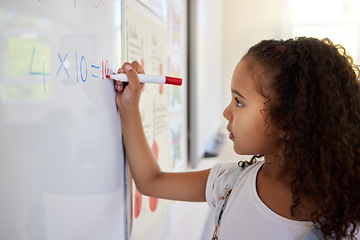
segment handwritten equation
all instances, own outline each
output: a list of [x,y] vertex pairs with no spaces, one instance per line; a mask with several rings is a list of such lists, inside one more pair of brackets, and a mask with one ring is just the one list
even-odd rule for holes
[[[109,61],[105,59],[102,59],[100,64],[88,64],[85,56],[80,56],[76,50],[74,54],[75,60],[75,72],[76,82],[80,81],[85,82],[91,77],[94,79],[102,79],[104,80],[109,73]],[[36,54],[36,47],[34,47],[32,53],[30,62],[29,75],[37,75],[42,77],[43,87],[44,91],[46,91],[46,77],[51,75],[50,73],[45,71],[45,62],[41,60],[42,71],[34,71],[33,68],[34,61]],[[57,55],[59,60],[59,66],[55,76],[58,76],[62,71],[68,78],[72,78],[68,70],[68,67],[66,63],[66,59],[68,58],[69,53],[61,54],[58,51]]]
[[[96,8],[102,9],[105,12],[107,9],[107,1],[103,0],[95,0],[93,1],[92,2],[92,6]],[[77,7],[77,0],[73,0],[74,2],[74,7]],[[47,1],[45,0],[38,0],[38,2]]]

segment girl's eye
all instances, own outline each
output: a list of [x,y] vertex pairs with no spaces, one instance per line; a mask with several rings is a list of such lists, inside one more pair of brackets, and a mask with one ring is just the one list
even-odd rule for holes
[[236,102],[236,106],[239,107],[245,106],[244,105],[238,98],[234,98]]

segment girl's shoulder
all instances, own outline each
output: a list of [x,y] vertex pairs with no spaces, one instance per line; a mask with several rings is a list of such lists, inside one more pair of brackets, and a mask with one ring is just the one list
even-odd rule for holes
[[[215,208],[217,204],[219,194],[223,191],[227,184],[229,184],[233,177],[240,168],[238,165],[238,162],[219,162],[212,167],[207,180],[206,189],[206,200],[211,207]],[[249,166],[247,164],[245,168],[238,178],[245,178],[255,171],[257,171],[263,163],[263,161],[259,161]]]
[[[216,181],[231,179],[231,178],[235,172],[237,172],[241,167],[237,164],[240,162],[236,161],[238,162],[219,162],[212,167],[209,175],[208,180],[218,180]],[[245,167],[244,172],[248,171],[252,171],[259,168],[263,163],[263,161],[259,161],[251,165],[245,164]]]

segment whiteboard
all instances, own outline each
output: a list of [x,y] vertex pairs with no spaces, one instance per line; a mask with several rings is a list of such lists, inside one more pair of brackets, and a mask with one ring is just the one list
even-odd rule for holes
[[120,121],[114,101],[115,95],[112,82],[104,77],[107,73],[114,71],[121,61],[121,0],[13,0],[0,2],[0,140],[0,239],[19,240],[65,239],[69,240],[92,239],[122,239],[127,238],[125,188],[125,173]]

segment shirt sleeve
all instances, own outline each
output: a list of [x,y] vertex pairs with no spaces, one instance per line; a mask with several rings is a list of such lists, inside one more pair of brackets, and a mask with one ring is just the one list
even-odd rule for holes
[[214,209],[215,209],[217,205],[219,200],[220,194],[225,188],[226,186],[230,181],[232,176],[238,167],[237,162],[229,162],[225,163],[218,163],[211,169],[207,180],[206,191],[206,200],[210,207]]

